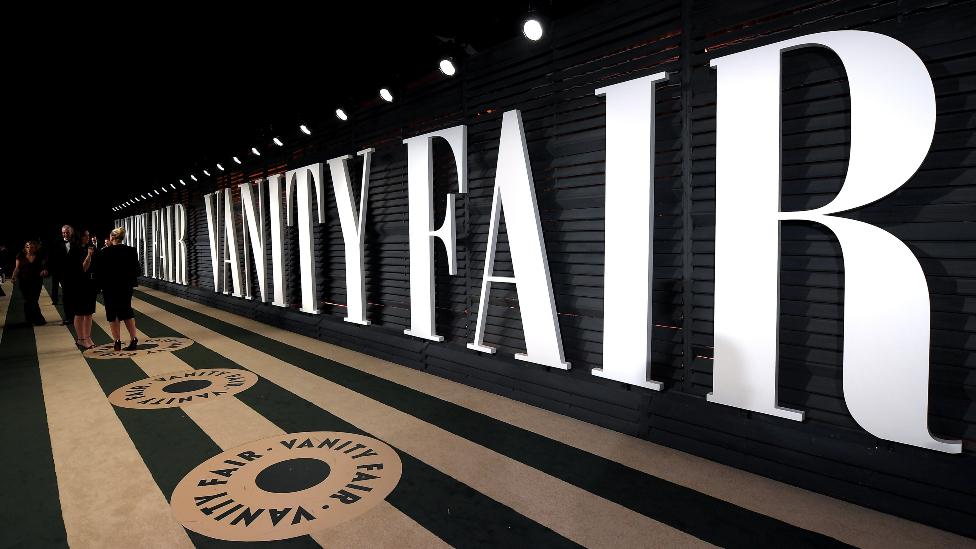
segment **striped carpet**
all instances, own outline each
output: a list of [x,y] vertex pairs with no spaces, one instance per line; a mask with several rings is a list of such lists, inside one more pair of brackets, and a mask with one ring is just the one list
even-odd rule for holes
[[[7,282],[0,305],[0,413],[4,414],[2,440],[0,547],[145,548],[263,546],[284,547],[545,547],[788,546],[939,547],[971,546],[972,540],[766,479],[352,351],[156,291],[138,290],[134,302],[143,350],[106,357],[80,353],[46,293],[40,298],[47,326],[25,327],[21,296]],[[109,328],[100,305],[92,332],[96,344],[110,344]],[[158,340],[190,339],[186,345],[150,352]],[[143,394],[151,384],[176,397],[150,398]],[[119,389],[122,405],[113,405],[107,398]]]

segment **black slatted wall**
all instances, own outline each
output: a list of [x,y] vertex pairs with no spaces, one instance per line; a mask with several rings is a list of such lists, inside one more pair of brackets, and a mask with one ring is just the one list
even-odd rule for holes
[[[189,213],[190,287],[145,280],[146,284],[564,414],[817,491],[972,536],[976,535],[976,223],[976,2],[783,2],[687,0],[653,3],[630,1],[606,3],[554,24],[541,44],[516,39],[465,61],[456,78],[430,78],[405,91],[395,104],[364,104],[347,124],[334,124],[306,144],[259,167],[217,178],[217,187],[232,188],[239,209],[238,184],[374,146],[365,242],[369,328],[343,323],[345,296],[343,244],[330,184],[326,182],[326,221],[314,229],[322,316],[299,313],[297,230],[287,228],[285,256],[290,310],[214,294],[203,195],[215,186],[180,187],[177,194]],[[780,405],[806,411],[802,424],[704,402],[711,387],[715,171],[715,71],[707,67],[711,58],[806,34],[843,29],[869,30],[898,38],[919,54],[933,78],[939,115],[930,155],[916,175],[892,195],[847,215],[882,227],[905,241],[921,262],[931,291],[932,325],[930,429],[939,437],[964,440],[964,455],[948,455],[875,439],[857,426],[844,405],[841,384],[843,261],[837,240],[822,226],[792,221],[782,226]],[[594,89],[664,70],[672,75],[657,91],[652,376],[666,384],[662,392],[647,391],[590,376],[590,369],[601,366],[604,227],[605,105]],[[502,112],[514,108],[522,111],[566,356],[573,369],[563,372],[512,360],[524,347],[515,289],[496,284],[488,306],[487,342],[499,349],[489,357],[464,348],[474,337]],[[437,251],[437,329],[447,340],[439,344],[404,336],[409,323],[408,242],[405,138],[464,123],[469,131],[469,193],[458,197],[458,276],[448,276],[444,252]],[[782,209],[808,209],[830,202],[842,185],[849,153],[850,107],[845,73],[839,59],[827,50],[803,49],[784,56],[782,107]],[[443,194],[456,191],[457,176],[447,144],[435,143],[435,199],[438,224],[444,215]],[[501,236],[495,274],[511,273],[506,235]],[[357,156],[351,165],[356,190],[362,167]]]

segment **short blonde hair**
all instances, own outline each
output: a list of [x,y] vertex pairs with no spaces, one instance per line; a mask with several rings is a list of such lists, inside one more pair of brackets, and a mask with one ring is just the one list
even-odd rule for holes
[[117,227],[111,231],[110,235],[110,239],[116,242],[120,243],[124,241],[126,233],[126,230],[122,227]]

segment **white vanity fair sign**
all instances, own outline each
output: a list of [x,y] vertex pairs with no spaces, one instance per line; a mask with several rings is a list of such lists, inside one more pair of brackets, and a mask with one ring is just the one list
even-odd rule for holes
[[[929,295],[922,269],[911,251],[897,238],[878,227],[833,215],[876,201],[900,187],[915,173],[930,148],[935,122],[935,98],[930,76],[919,58],[905,44],[884,35],[860,31],[839,31],[808,35],[714,59],[710,65],[718,71],[715,278],[715,352],[713,386],[708,401],[798,421],[804,412],[780,407],[776,395],[780,221],[807,220],[831,228],[841,244],[845,269],[843,391],[852,416],[863,428],[879,438],[949,453],[961,453],[961,441],[943,441],[931,435],[927,427],[929,355]],[[349,322],[366,325],[364,234],[372,148],[357,153],[363,163],[359,204],[354,199],[347,155],[240,185],[241,206],[234,205],[229,188],[204,197],[215,291],[285,307],[283,224],[298,227],[301,311],[319,315],[312,224],[325,221],[326,176],[332,181],[344,243]],[[668,78],[660,73],[595,90],[606,99],[606,236],[603,366],[592,370],[592,375],[660,391],[650,369],[655,86]],[[494,354],[484,340],[486,310],[493,284],[514,284],[519,300],[527,351],[516,359],[561,369],[571,367],[565,359],[521,114],[516,109],[503,114],[476,333],[468,349]],[[848,172],[842,190],[830,204],[810,211],[780,212],[780,76],[782,52],[805,47],[827,47],[840,58],[848,75],[851,99],[851,148]],[[458,194],[467,193],[467,127],[457,126],[407,139],[411,320],[406,335],[441,342],[434,321],[435,300],[434,251],[439,241],[447,253],[449,274],[456,275],[455,193],[447,194],[445,221],[435,230],[432,141],[443,138],[451,148],[458,175]],[[184,207],[177,205],[122,220],[143,258],[147,276],[187,285]],[[495,276],[493,266],[501,215],[507,225],[514,277]],[[273,295],[269,295],[265,265],[268,246],[262,226],[269,215]],[[240,258],[237,238],[239,225],[244,239]],[[280,207],[283,192],[286,206],[285,221]],[[257,282],[249,280],[253,263]]]
[[185,210],[183,204],[175,204],[161,209],[128,217],[120,220],[116,220],[115,225],[126,229],[126,243],[136,249],[142,265],[144,276],[184,285],[189,281],[186,243],[187,225]]

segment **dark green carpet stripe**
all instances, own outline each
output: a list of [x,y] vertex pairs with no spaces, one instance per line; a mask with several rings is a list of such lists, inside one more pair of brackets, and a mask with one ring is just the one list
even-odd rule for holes
[[[199,464],[222,451],[206,434],[202,429],[179,408],[152,410],[141,410],[113,407],[122,424],[164,496],[169,500],[177,484],[191,470]],[[124,385],[148,377],[131,359],[85,359],[106,395]],[[319,544],[307,536],[267,543],[233,542],[217,540],[186,530],[195,547],[204,548],[223,549],[255,547],[320,548]],[[97,345],[110,343],[113,339],[97,325],[93,324],[92,337]],[[170,515],[159,520],[175,520]]]
[[[404,452],[397,450],[403,464],[403,475],[397,488],[387,498],[391,505],[446,542],[456,547],[577,547],[575,543]],[[368,433],[261,377],[257,385],[235,396],[286,432],[316,431],[320,430],[350,432],[373,436]],[[174,353],[193,368],[242,368],[238,364],[199,343]],[[151,337],[186,337],[175,330],[141,313],[137,318],[137,327]]]
[[299,349],[232,324],[139,291],[138,297],[156,306],[376,400],[637,512],[714,544],[727,547],[785,546],[798,547],[828,547],[845,546],[840,541],[749,510],[531,432],[457,405]]
[[[3,448],[0,468],[0,547],[67,547],[66,532],[59,504],[59,495],[40,376],[35,337],[32,326],[25,324],[23,299],[17,287],[9,296],[1,298],[10,300],[0,348],[0,415],[3,419],[0,426],[0,442]],[[56,330],[55,326],[41,326],[38,330]]]

